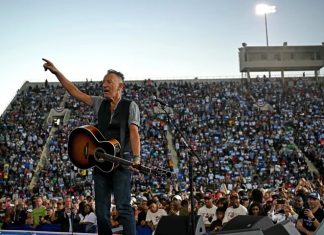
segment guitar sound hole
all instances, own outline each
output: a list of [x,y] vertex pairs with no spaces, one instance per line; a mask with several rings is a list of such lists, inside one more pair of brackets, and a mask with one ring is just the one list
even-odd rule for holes
[[103,148],[97,148],[95,151],[95,156],[94,156],[96,161],[100,163],[103,163],[105,161],[103,155],[105,152]]
[[88,151],[89,145],[88,141],[84,147],[83,152],[83,153],[86,160],[88,159]]

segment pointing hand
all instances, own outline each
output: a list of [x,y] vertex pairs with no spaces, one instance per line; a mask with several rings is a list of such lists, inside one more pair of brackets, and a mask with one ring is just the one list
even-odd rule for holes
[[47,63],[44,63],[43,66],[45,71],[50,70],[51,72],[51,73],[55,74],[59,72],[57,68],[56,68],[52,62],[44,58],[41,59]]

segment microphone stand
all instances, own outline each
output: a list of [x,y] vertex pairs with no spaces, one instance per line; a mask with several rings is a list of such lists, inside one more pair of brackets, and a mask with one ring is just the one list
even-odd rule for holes
[[156,99],[156,101],[161,104],[160,105],[161,108],[165,113],[167,117],[167,122],[173,126],[176,132],[180,134],[181,140],[180,138],[181,141],[189,151],[188,158],[189,156],[189,182],[190,198],[191,210],[190,214],[189,227],[190,235],[195,235],[195,231],[196,223],[194,211],[194,206],[193,183],[193,162],[191,158],[196,157],[200,163],[202,162],[200,158],[196,153],[192,147],[187,142],[183,134],[176,124],[171,123],[171,119],[170,114],[166,111],[165,106],[167,106],[167,104]]

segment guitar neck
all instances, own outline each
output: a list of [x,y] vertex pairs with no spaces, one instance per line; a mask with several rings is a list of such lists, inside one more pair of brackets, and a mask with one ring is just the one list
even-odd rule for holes
[[171,177],[173,174],[172,172],[164,170],[160,168],[151,168],[141,165],[134,165],[133,162],[127,160],[122,158],[117,157],[113,155],[101,152],[96,152],[96,154],[98,157],[111,162],[114,163],[126,166],[132,166],[132,167],[137,169],[138,170],[142,173],[149,174],[159,175],[163,174],[167,176],[167,177]]

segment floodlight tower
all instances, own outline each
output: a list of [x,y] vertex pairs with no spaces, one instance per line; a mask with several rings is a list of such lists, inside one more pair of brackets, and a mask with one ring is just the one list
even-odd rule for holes
[[276,12],[276,6],[272,6],[267,4],[257,4],[255,8],[255,11],[257,15],[264,15],[265,21],[266,36],[266,40],[267,46],[269,46],[268,37],[267,19],[267,14],[271,14]]

